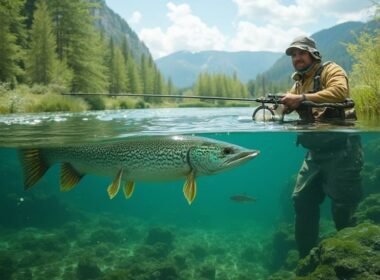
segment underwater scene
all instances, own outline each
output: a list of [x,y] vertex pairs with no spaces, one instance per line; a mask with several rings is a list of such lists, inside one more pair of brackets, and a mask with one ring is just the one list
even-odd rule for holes
[[[380,127],[363,123],[331,125],[300,125],[292,114],[284,123],[252,121],[252,108],[151,109],[49,114],[0,115],[0,279],[112,279],[161,280],[210,279],[225,280],[298,279],[380,279]],[[301,257],[296,243],[294,197],[300,194],[312,171],[325,174],[315,187],[329,194],[325,197],[313,192],[308,199],[321,205],[318,240],[311,250]],[[341,205],[351,205],[354,223],[343,228],[339,226],[340,217],[336,210]],[[307,240],[307,230],[309,221],[305,220],[298,233],[298,238]]]

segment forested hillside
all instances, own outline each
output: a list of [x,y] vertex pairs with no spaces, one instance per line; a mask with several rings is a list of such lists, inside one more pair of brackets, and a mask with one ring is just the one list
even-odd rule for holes
[[0,0],[0,81],[4,88],[14,88],[18,85],[25,84],[30,86],[39,85],[52,85],[64,92],[107,93],[131,92],[136,93],[166,93],[167,86],[145,45],[141,43],[136,34],[129,28],[128,24],[106,7],[104,1],[66,0],[16,0],[12,1]]

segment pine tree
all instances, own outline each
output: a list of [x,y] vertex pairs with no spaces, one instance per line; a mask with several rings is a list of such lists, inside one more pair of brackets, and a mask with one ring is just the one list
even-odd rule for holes
[[23,70],[20,66],[24,57],[24,52],[21,45],[23,40],[25,39],[24,19],[20,14],[20,12],[23,7],[25,0],[0,0],[0,81],[5,82],[10,82],[15,85],[16,79],[23,74]]
[[[152,68],[154,64],[151,57],[146,58],[145,54],[142,54],[141,56],[140,71],[140,75],[142,83],[142,89],[144,94],[152,94],[154,89],[154,73]],[[149,98],[148,99],[147,97],[143,99],[148,102],[154,101]]]
[[57,40],[57,52],[60,60],[66,60],[69,67],[73,70],[74,76],[72,86],[72,91],[83,92],[101,92],[106,91],[108,86],[107,69],[104,65],[104,61],[105,47],[101,38],[100,34],[96,32],[94,25],[94,19],[89,12],[93,4],[87,1],[81,0],[49,0],[48,4],[53,15],[53,22]]
[[131,52],[126,36],[123,36],[122,41],[121,47],[122,53],[124,57],[125,63],[127,64],[130,59],[133,59]]
[[110,70],[110,73],[112,73],[112,77],[110,85],[110,92],[113,93],[119,93],[126,92],[128,88],[128,80],[125,63],[124,58],[122,52],[119,47],[114,47],[112,63]]
[[139,75],[138,67],[133,59],[131,59],[127,61],[127,70],[129,82],[129,91],[132,93],[143,93],[140,76]]
[[56,47],[55,38],[52,28],[52,22],[48,10],[48,8],[45,1],[38,1],[36,7],[31,32],[31,36],[30,49],[27,54],[27,65],[26,63],[28,77],[32,83],[48,84],[54,79],[54,67],[57,67],[58,61],[55,51]]
[[156,94],[163,94],[164,92],[164,82],[161,74],[159,70],[155,67],[154,68],[154,86],[153,93]]
[[253,79],[250,79],[247,84],[248,94],[249,92],[250,96],[253,96],[251,97],[255,96],[256,91],[256,87],[255,82]]
[[172,79],[173,78],[169,77],[167,83],[167,94],[170,95],[171,95],[175,93],[174,83],[173,85]]

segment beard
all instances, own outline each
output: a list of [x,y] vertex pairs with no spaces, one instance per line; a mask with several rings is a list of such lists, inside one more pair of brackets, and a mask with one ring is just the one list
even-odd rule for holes
[[295,61],[293,65],[296,71],[299,72],[303,73],[308,71],[314,63],[315,62],[312,62],[308,64],[306,64],[306,62],[302,60],[298,60],[300,61]]

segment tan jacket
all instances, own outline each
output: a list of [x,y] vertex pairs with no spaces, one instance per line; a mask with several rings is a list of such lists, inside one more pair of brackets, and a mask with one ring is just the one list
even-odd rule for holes
[[[298,94],[305,94],[306,100],[308,100],[317,103],[336,103],[345,101],[345,99],[349,97],[349,90],[348,79],[346,74],[342,67],[332,62],[324,66],[320,79],[321,90],[317,92],[313,92],[314,80],[314,76],[320,65],[320,62],[313,66],[311,70],[306,73],[302,76],[296,73],[292,75],[295,80],[295,83],[289,93]],[[312,108],[309,114],[307,109],[303,108],[296,111],[300,114],[301,119],[322,119],[336,117],[340,114],[335,110],[328,110],[321,108]]]

